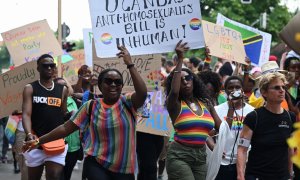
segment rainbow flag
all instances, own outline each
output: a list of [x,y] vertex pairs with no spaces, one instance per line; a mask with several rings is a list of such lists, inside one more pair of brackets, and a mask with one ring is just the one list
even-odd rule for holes
[[9,118],[7,124],[5,128],[5,135],[7,138],[10,144],[14,144],[15,138],[15,132],[19,122],[21,119],[21,115],[17,116],[9,116]]
[[266,33],[254,28],[240,23],[232,20],[226,17],[221,14],[218,14],[217,20],[217,24],[233,29],[241,33],[246,53],[249,58],[254,65],[260,66],[267,62],[268,62],[270,53],[271,42],[271,38],[272,38],[271,34]]

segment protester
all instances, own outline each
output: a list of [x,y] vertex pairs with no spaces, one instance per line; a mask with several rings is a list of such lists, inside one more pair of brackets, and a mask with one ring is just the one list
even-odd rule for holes
[[[218,155],[222,158],[220,158],[220,162],[210,162],[213,163],[220,163],[220,168],[216,178],[216,180],[221,180],[228,179],[232,180],[236,179],[237,175],[236,167],[237,151],[237,141],[240,135],[240,132],[242,128],[242,123],[246,115],[250,112],[254,110],[254,108],[245,102],[243,96],[244,96],[242,87],[243,85],[242,79],[237,76],[230,76],[225,82],[224,86],[228,101],[215,107],[216,112],[222,121],[229,125],[224,125],[230,130],[225,130],[222,128],[219,129],[219,134],[218,141],[224,138],[224,142],[218,142],[219,146],[223,153]],[[221,132],[224,130],[226,132]]]
[[[81,143],[79,135],[79,131],[76,131],[74,132],[65,138],[65,142],[66,141],[68,145],[68,149],[65,160],[64,172],[62,178],[63,176],[62,180],[70,180],[72,175],[72,172],[75,166],[78,159],[78,158],[82,157],[83,159],[83,149],[81,149]],[[78,110],[76,103],[70,95],[70,93],[67,94],[69,94],[69,95],[67,99],[67,112],[69,113],[69,117]],[[67,87],[68,91],[69,92],[70,92],[69,89],[72,87],[68,87],[66,81],[62,78],[57,78],[53,80],[56,83],[64,86]]]
[[198,73],[199,78],[204,82],[212,100],[213,100],[213,105],[215,106],[223,103],[226,102],[226,97],[222,94],[221,89],[222,84],[221,83],[221,79],[219,75],[219,74],[216,73],[211,71],[205,71]]
[[203,83],[199,80],[197,76],[187,69],[182,67],[183,53],[188,50],[187,43],[181,43],[181,40],[176,46],[175,50],[178,57],[178,62],[175,68],[168,77],[166,85],[167,98],[166,105],[175,130],[174,141],[168,149],[166,167],[169,180],[178,179],[192,180],[196,179],[199,180],[205,179],[207,170],[206,163],[206,140],[209,132],[215,127],[218,129],[221,122],[216,113]]
[[7,153],[9,146],[9,142],[4,132],[6,126],[8,121],[8,117],[4,117],[0,119],[0,126],[2,127],[0,127],[3,133],[3,136],[1,137],[2,139],[2,146],[1,159],[2,163],[7,163],[8,159],[7,157]]
[[99,98],[94,101],[89,101],[83,105],[73,117],[68,121],[54,130],[38,139],[26,142],[23,149],[29,149],[36,148],[38,145],[64,137],[79,129],[83,131],[85,135],[84,144],[84,150],[86,155],[83,166],[83,177],[92,180],[100,179],[105,180],[134,180],[134,174],[136,166],[136,155],[135,151],[136,147],[135,140],[135,135],[136,125],[134,114],[137,109],[143,105],[147,95],[147,89],[143,80],[134,66],[129,53],[125,47],[122,46],[117,48],[121,51],[117,54],[120,59],[122,57],[130,72],[134,86],[135,92],[125,95],[121,95],[123,84],[122,74],[117,69],[108,69],[104,70],[99,74],[98,81],[98,86],[103,95],[103,98]]
[[[282,101],[285,99],[285,85],[287,82],[283,74],[276,72],[264,75],[260,81],[259,86],[262,95],[266,102],[265,106],[257,109],[246,116],[238,144],[238,155],[237,166],[238,180],[250,180],[261,179],[284,180],[290,179],[293,171],[292,168],[292,164],[290,158],[292,154],[292,150],[288,148],[287,139],[291,135],[293,128],[293,124],[295,121],[295,114],[284,110],[281,106]],[[246,166],[247,152],[250,145],[251,145],[248,161]]]
[[195,57],[191,57],[190,60],[189,58],[191,66],[189,67],[188,67],[193,73],[197,74],[199,72],[198,69],[199,65],[201,61],[200,59],[199,61],[199,59]]
[[[47,54],[44,54],[37,59],[37,69],[41,79],[33,82],[33,83],[26,85],[23,92],[22,117],[23,126],[26,134],[27,141],[35,140],[54,129],[58,126],[64,123],[64,113],[66,110],[67,88],[53,82],[52,78],[54,71],[55,65],[53,57]],[[40,179],[45,165],[46,169],[46,179],[60,179],[64,164],[65,164],[65,158],[67,151],[67,144],[63,153],[52,155],[46,155],[43,148],[35,149],[29,152],[25,152],[24,154],[28,168],[28,179],[32,180],[36,180]]]

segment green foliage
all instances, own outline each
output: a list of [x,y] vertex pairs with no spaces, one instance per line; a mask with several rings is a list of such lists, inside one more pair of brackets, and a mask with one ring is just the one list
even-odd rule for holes
[[7,46],[0,46],[0,69],[4,68],[8,68],[10,65],[10,56],[8,51],[6,47]]
[[74,49],[76,50],[83,49],[84,49],[84,44],[83,40],[76,40],[78,41],[73,41],[71,42],[76,44],[74,45],[76,45]]
[[[260,18],[261,13],[266,12],[268,16],[267,27],[264,31],[272,34],[272,41],[276,42],[276,43],[280,41],[278,35],[280,31],[288,22],[291,18],[293,14],[289,13],[287,7],[284,5],[280,5],[280,0],[253,0],[251,4],[242,4],[240,0],[200,0],[201,4],[201,11],[203,19],[207,20],[211,22],[216,22],[216,18],[218,13],[220,13],[227,17],[231,19],[250,26],[255,21]],[[259,23],[258,23],[252,27],[259,28]]]

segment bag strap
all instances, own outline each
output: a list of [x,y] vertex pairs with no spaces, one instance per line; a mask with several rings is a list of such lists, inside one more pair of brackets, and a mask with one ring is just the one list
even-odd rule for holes
[[129,107],[126,102],[122,97],[121,100],[123,104],[127,110],[131,115],[134,121],[135,121],[135,117],[132,111]]

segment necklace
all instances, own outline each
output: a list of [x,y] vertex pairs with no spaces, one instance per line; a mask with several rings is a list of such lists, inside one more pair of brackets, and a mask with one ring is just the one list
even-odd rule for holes
[[197,111],[198,109],[198,108],[194,102],[193,102],[189,104],[190,108],[194,111]]
[[52,87],[50,88],[48,88],[41,84],[40,80],[38,80],[39,84],[46,90],[48,91],[52,91],[54,88],[54,82],[52,80]]

